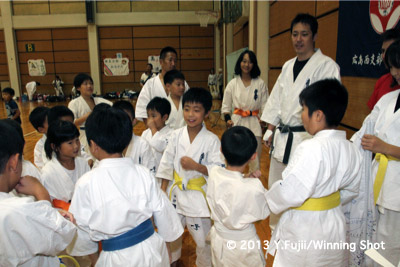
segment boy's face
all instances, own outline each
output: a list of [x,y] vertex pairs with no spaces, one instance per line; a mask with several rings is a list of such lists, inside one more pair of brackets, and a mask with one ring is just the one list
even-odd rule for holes
[[19,154],[15,154],[11,156],[7,164],[7,165],[11,166],[13,170],[12,170],[9,172],[8,173],[9,180],[8,181],[8,192],[12,191],[17,185],[19,182],[21,178],[22,168],[22,161],[20,157],[19,159]]
[[177,59],[177,55],[175,53],[171,52],[167,52],[165,57],[164,59],[160,59],[160,64],[163,71],[167,72],[176,68]]
[[304,103],[303,105],[303,109],[302,110],[301,117],[305,130],[311,135],[315,135],[318,131],[317,116],[316,112],[318,111],[314,111],[310,118],[309,114],[309,110],[308,108]]
[[184,80],[179,79],[175,79],[171,84],[167,84],[167,87],[171,95],[175,96],[182,97],[185,91],[185,84]]
[[184,119],[186,123],[189,128],[201,127],[204,120],[208,115],[208,112],[206,115],[203,105],[200,103],[194,103],[186,102],[184,105],[183,109],[183,113]]
[[92,95],[94,90],[93,83],[93,82],[89,80],[85,80],[77,90],[79,90],[83,96],[90,96]]
[[291,37],[292,39],[292,43],[297,56],[304,56],[310,54],[314,49],[314,42],[316,38],[316,35],[313,37],[311,29],[309,24],[304,24],[299,22],[293,26]]
[[161,130],[165,125],[166,120],[168,119],[168,115],[166,113],[163,117],[158,111],[154,110],[147,110],[147,116],[148,116],[147,120],[147,124],[150,129],[149,125],[152,124],[156,127],[157,131]]
[[2,92],[2,97],[5,102],[9,102],[11,99],[11,95],[7,93]]

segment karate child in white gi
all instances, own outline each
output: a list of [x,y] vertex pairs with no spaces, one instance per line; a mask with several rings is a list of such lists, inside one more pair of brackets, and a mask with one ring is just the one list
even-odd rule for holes
[[[131,157],[134,163],[142,165],[146,167],[155,175],[156,171],[156,165],[154,156],[150,146],[147,141],[143,138],[132,133],[132,137],[131,141],[124,154],[127,157]],[[135,111],[131,103],[127,101],[122,100],[114,103],[113,108],[122,110],[127,113],[130,118],[132,122],[132,126],[136,124]]]
[[[73,238],[77,228],[72,224],[73,218],[71,214],[63,211],[59,212],[51,206],[49,194],[36,178],[29,176],[21,177],[22,165],[22,157],[24,141],[16,129],[3,121],[0,121],[0,233],[0,266],[41,266],[46,267],[59,266],[60,264],[57,254],[66,248]],[[8,193],[15,188],[19,194],[20,193],[33,196],[39,201],[35,201],[31,198],[25,197],[15,197]],[[68,220],[64,219],[63,216],[70,219]]]
[[274,183],[267,193],[268,206],[273,213],[282,215],[273,234],[268,251],[269,254],[275,255],[274,266],[348,266],[349,247],[343,245],[346,241],[346,221],[340,205],[349,201],[358,194],[360,181],[359,171],[361,164],[361,154],[353,144],[346,139],[346,133],[336,129],[345,113],[348,101],[348,94],[346,88],[335,79],[328,79],[316,82],[304,89],[300,95],[300,102],[303,108],[301,115],[303,124],[307,132],[314,137],[299,144],[282,175],[282,180]]
[[[212,261],[212,265],[216,267],[221,266],[265,266],[265,261],[262,249],[264,245],[260,240],[256,232],[254,222],[265,219],[270,213],[267,203],[266,194],[266,190],[259,179],[255,178],[245,178],[243,174],[245,169],[250,162],[256,158],[257,154],[257,140],[252,131],[245,127],[241,126],[234,126],[226,131],[222,136],[221,143],[221,149],[227,163],[226,168],[217,166],[211,169],[208,181],[207,196],[208,203],[211,211],[211,218],[214,222],[209,234],[211,242]],[[260,171],[256,171],[259,176]]]
[[73,194],[76,182],[82,175],[90,170],[90,168],[86,160],[79,156],[80,150],[79,132],[75,125],[69,121],[56,120],[50,124],[45,145],[46,154],[49,160],[43,168],[42,171],[42,176],[43,184],[49,192],[54,206],[66,210],[68,210]]
[[47,116],[50,109],[47,107],[46,107],[41,106],[37,107],[31,112],[29,116],[29,120],[32,125],[42,136],[37,142],[34,149],[34,164],[35,164],[37,168],[42,169],[45,164],[47,160],[44,149],[44,144],[46,140],[46,137],[48,125],[48,120]]
[[[206,243],[206,237],[211,227],[210,212],[206,200],[207,180],[210,168],[216,165],[222,166],[224,163],[223,158],[220,152],[220,142],[218,137],[207,129],[203,122],[209,114],[212,104],[212,97],[209,91],[202,88],[190,88],[183,96],[182,102],[184,118],[186,122],[186,126],[176,130],[172,134],[165,150],[158,169],[156,177],[163,179],[162,185],[162,189],[167,192],[181,219],[182,225],[186,225],[196,243],[196,264],[198,267],[207,266],[211,266],[211,252],[210,245]],[[175,265],[181,254],[181,240],[171,244],[172,256],[172,260]]]
[[[163,153],[168,143],[168,140],[173,130],[173,129],[166,125],[171,109],[171,105],[167,99],[159,97],[156,97],[151,100],[147,106],[147,125],[148,129],[143,132],[141,137],[148,142],[152,150],[155,161],[156,173],[160,163]],[[161,180],[157,178],[157,183],[161,189]]]
[[[366,134],[361,137],[362,129],[351,138],[361,138],[361,144],[364,149],[371,151],[376,154],[372,164],[372,174],[374,178],[374,202],[377,208],[377,225],[376,236],[378,244],[383,242],[384,246],[379,248],[378,251],[395,266],[400,262],[400,200],[399,196],[400,192],[400,140],[399,136],[400,130],[400,90],[396,90],[381,97],[372,111],[364,121],[363,129],[368,124],[373,124],[373,135]],[[386,51],[385,62],[388,67],[393,78],[393,85],[400,85],[400,41],[395,41]]]
[[167,98],[171,105],[171,112],[168,121],[165,123],[174,129],[178,129],[186,125],[185,121],[183,117],[182,97],[185,91],[185,77],[180,71],[176,70],[171,70],[166,73],[164,77],[164,82],[167,89],[169,93],[168,98]]
[[[71,248],[71,255],[86,255],[96,252],[98,248],[97,242],[102,240],[102,250],[95,266],[169,266],[170,262],[165,242],[175,241],[183,232],[179,217],[167,197],[156,184],[154,177],[148,169],[140,165],[134,163],[130,157],[123,157],[123,151],[131,141],[132,135],[132,125],[131,120],[127,114],[121,110],[109,107],[94,109],[86,123],[86,132],[92,155],[99,161],[98,166],[80,178],[76,186],[70,209],[75,216],[78,227],[78,238]],[[151,220],[152,216],[159,232],[155,232]]]

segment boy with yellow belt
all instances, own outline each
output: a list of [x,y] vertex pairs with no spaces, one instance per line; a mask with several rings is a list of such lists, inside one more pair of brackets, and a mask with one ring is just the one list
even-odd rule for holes
[[[205,242],[208,233],[211,227],[210,212],[206,200],[207,181],[210,168],[217,165],[223,165],[224,161],[220,152],[220,141],[216,135],[207,130],[203,122],[208,115],[212,104],[212,97],[210,93],[202,88],[190,88],[183,96],[182,102],[183,106],[183,113],[186,124],[186,126],[176,130],[172,133],[158,168],[156,177],[163,179],[162,185],[162,189],[167,192],[181,219],[182,225],[186,225],[197,245],[196,250],[197,257],[196,262],[196,266],[211,266],[211,252],[210,245]],[[172,260],[173,264],[180,258],[181,250],[181,240],[171,244]],[[172,184],[167,188],[170,180]]]
[[361,164],[361,156],[354,145],[346,139],[346,133],[336,129],[345,113],[348,101],[348,94],[346,88],[333,78],[319,81],[304,89],[300,95],[300,103],[303,107],[301,117],[306,131],[314,137],[302,142],[297,148],[282,175],[283,180],[275,182],[267,194],[268,207],[274,214],[283,213],[273,234],[268,251],[269,254],[275,254],[274,266],[348,266],[349,248],[345,246],[346,242],[346,221],[340,205],[347,202],[358,194],[360,180],[359,171]]

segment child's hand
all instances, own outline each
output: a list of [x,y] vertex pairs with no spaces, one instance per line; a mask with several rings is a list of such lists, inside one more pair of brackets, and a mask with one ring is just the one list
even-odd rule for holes
[[76,224],[76,221],[74,217],[73,218],[73,214],[67,211],[60,209],[58,209],[59,213],[66,219],[72,222],[72,223]]
[[373,135],[366,134],[362,137],[361,142],[361,144],[363,148],[363,149],[368,150],[374,153],[384,153],[385,155],[385,151],[387,143],[386,143],[379,138]]
[[154,120],[152,118],[148,118],[146,124],[147,126],[151,131],[153,135],[157,132],[157,130]]
[[181,158],[180,162],[183,169],[188,170],[197,170],[198,166],[198,162],[197,164],[192,158],[185,156]]
[[257,171],[253,171],[253,172],[246,175],[245,178],[260,178],[261,176],[261,171],[259,170],[255,170]]
[[226,126],[228,129],[232,127],[234,124],[232,120],[228,120],[226,123]]
[[33,196],[38,200],[48,200],[50,203],[50,197],[47,191],[39,181],[35,178],[31,176],[25,176],[21,178],[19,182],[15,188],[16,189],[18,193],[20,193]]

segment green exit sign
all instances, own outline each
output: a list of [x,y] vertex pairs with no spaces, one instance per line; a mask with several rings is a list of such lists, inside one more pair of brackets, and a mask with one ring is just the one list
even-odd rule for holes
[[26,43],[28,44],[25,44],[26,52],[35,52],[35,44],[30,43]]

